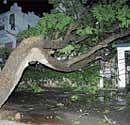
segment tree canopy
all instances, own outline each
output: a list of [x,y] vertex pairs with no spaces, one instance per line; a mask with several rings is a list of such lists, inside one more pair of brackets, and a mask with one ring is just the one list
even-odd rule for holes
[[64,72],[71,72],[82,68],[98,60],[105,60],[109,59],[114,52],[114,44],[122,41],[122,39],[128,39],[130,35],[130,9],[128,0],[49,0],[49,2],[53,4],[54,8],[50,14],[44,13],[38,24],[34,27],[31,27],[27,30],[23,32],[18,34],[18,40],[21,42],[16,49],[12,52],[7,61],[0,75],[0,107],[4,103],[14,89],[21,77],[25,69],[29,64],[29,63],[33,61],[37,61],[42,64],[52,69]]
[[[20,41],[25,38],[32,36],[38,36],[42,37],[47,40],[43,48],[47,48],[51,56],[57,59],[62,60],[69,60],[70,65],[77,63],[79,63],[80,67],[84,66],[90,63],[99,59],[103,59],[105,60],[111,55],[114,44],[120,41],[123,37],[129,36],[130,32],[129,26],[130,24],[130,9],[128,0],[96,0],[98,1],[92,0],[93,1],[85,0],[49,0],[50,3],[54,5],[54,9],[52,10],[51,14],[43,13],[43,16],[35,27],[31,27],[27,30],[19,34],[18,35],[18,40]],[[107,58],[106,57],[105,52],[109,53]]]

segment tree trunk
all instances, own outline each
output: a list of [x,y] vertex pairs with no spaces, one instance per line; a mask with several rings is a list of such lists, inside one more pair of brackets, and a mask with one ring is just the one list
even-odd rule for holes
[[53,69],[62,71],[67,72],[73,71],[77,70],[98,59],[103,58],[98,55],[98,51],[106,47],[115,40],[121,38],[128,36],[130,33],[130,28],[128,28],[128,29],[124,31],[117,34],[114,34],[105,39],[100,42],[95,46],[91,48],[91,50],[87,53],[73,58],[67,61],[58,60],[50,55],[49,53],[50,49],[54,49],[61,48],[65,45],[64,42],[51,41],[43,40],[42,38],[38,37],[34,37],[23,40],[20,44],[11,54],[5,65],[5,66],[0,74],[0,108],[8,98],[11,93],[14,89],[15,87],[18,83],[21,77],[23,72],[27,66],[28,66],[29,62],[36,61]]
[[11,93],[14,89],[18,83],[21,77],[23,72],[28,65],[29,62],[34,61],[38,61],[47,66],[51,67],[52,66],[48,64],[48,62],[44,56],[43,51],[41,55],[41,53],[39,48],[42,43],[42,42],[38,40],[40,40],[40,38],[33,38],[29,39],[22,41],[22,43],[13,51],[9,57],[9,58],[6,63],[5,66],[0,74],[0,108],[8,98]]

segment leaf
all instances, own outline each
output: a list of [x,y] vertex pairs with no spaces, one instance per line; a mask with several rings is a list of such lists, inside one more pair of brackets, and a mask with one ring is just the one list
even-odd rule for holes
[[59,50],[61,51],[58,52],[66,54],[70,53],[75,49],[73,45],[68,45],[64,48]]
[[117,16],[116,17],[119,21],[120,22],[122,27],[124,27],[128,28],[128,27],[130,24],[130,8],[126,5],[124,6],[120,9],[118,9],[118,11],[116,13]]
[[96,17],[97,21],[100,22],[104,21],[108,22],[112,22],[115,21],[115,11],[112,7],[111,5],[98,5],[94,7],[92,11],[91,11],[94,17]]
[[90,35],[97,34],[98,33],[97,29],[89,26],[86,26],[86,27],[78,29],[76,32],[76,34],[80,35],[81,36]]
[[79,100],[81,98],[77,95],[73,95],[72,97],[71,95],[71,101],[75,102]]
[[62,32],[60,33],[64,33],[66,31],[67,27],[73,24],[74,24],[74,20],[70,17],[66,15],[63,13],[52,13],[50,14],[44,14],[44,17],[41,18],[38,23],[35,27],[31,27],[30,29],[26,30],[23,32],[18,34],[18,38],[20,41],[24,38],[27,38],[31,36],[36,36],[41,35],[46,38],[47,37],[49,37],[53,39],[52,36],[54,36],[54,32],[57,31]]

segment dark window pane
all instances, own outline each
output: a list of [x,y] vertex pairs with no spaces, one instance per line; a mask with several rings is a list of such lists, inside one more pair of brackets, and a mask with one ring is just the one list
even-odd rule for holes
[[11,26],[11,30],[15,30],[15,14],[11,14],[10,16],[9,23]]
[[1,27],[0,25],[0,30],[4,30],[4,25],[2,25]]

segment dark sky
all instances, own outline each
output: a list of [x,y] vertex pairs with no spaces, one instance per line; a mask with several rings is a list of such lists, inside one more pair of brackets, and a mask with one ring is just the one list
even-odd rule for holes
[[9,10],[11,5],[16,2],[18,3],[18,5],[22,7],[23,12],[34,11],[35,13],[36,14],[40,16],[41,16],[43,12],[48,12],[54,7],[48,3],[48,0],[7,0],[7,4],[3,4],[3,0],[0,0],[0,13],[1,13],[5,12]]
[[[5,12],[9,10],[11,5],[13,5],[16,1],[18,4],[18,5],[22,7],[22,11],[25,12],[32,11],[36,12],[34,13],[40,16],[42,16],[42,13],[45,12],[50,12],[50,11],[53,7],[54,6],[50,4],[49,5],[48,0],[7,0],[7,4],[3,4],[3,1],[5,0],[0,0],[0,13],[1,13]],[[96,3],[98,0],[88,0],[86,4],[86,5],[90,5],[94,2]],[[128,3],[130,6],[130,0],[127,1],[129,1]]]

